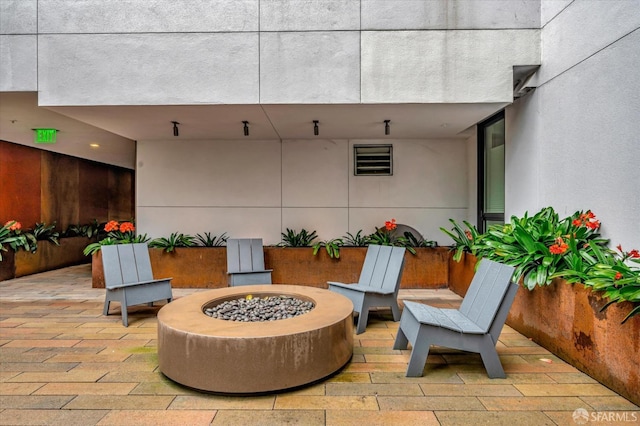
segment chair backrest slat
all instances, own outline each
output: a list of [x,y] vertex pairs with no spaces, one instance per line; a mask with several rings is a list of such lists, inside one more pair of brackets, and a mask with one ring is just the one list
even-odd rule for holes
[[136,263],[136,268],[138,276],[138,281],[149,281],[154,279],[151,264],[148,248],[147,244],[141,243],[136,244],[132,244]]
[[372,279],[380,250],[381,246],[375,245],[369,245],[366,254],[365,259],[361,271],[359,279],[358,284],[363,285],[369,285]]
[[134,255],[133,248],[131,244],[124,244],[120,245],[117,245],[118,254],[120,261],[120,266],[123,280],[123,284],[135,283],[140,281],[138,275],[135,256]]
[[120,265],[120,261],[117,246],[106,245],[101,247],[101,252],[104,274],[106,288],[111,288],[123,284],[123,279]]
[[263,244],[262,239],[251,239],[251,257],[252,267],[251,265],[252,270],[256,271],[265,270],[264,263],[264,257]]
[[396,294],[399,289],[399,284],[401,280],[404,264],[404,257],[406,249],[403,247],[393,247],[392,250],[384,280],[383,279],[382,288],[386,290],[395,290]]
[[511,266],[492,261],[484,258],[480,263],[460,307],[460,312],[477,324],[482,329],[486,332],[489,329],[504,298],[512,278],[515,268]]

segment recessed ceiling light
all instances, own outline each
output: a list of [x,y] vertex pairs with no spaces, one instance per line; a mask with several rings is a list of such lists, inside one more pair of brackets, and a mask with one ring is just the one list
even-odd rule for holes
[[91,142],[90,147],[95,148],[99,148],[100,146],[100,145],[96,143],[92,143]]

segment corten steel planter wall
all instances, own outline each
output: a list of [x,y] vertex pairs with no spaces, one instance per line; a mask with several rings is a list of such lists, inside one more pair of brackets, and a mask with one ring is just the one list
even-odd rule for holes
[[[354,283],[358,281],[367,250],[367,247],[344,247],[340,249],[340,259],[331,259],[323,248],[314,257],[312,248],[293,248],[265,247],[265,262],[266,268],[273,269],[271,282],[284,284],[309,286],[327,288],[327,281],[334,281],[348,283]],[[448,280],[448,248],[416,248],[416,255],[405,253],[405,263],[401,283],[401,288],[446,288]]]
[[477,258],[469,253],[464,253],[460,262],[453,261],[453,252],[451,252],[448,265],[449,267],[449,277],[448,288],[457,294],[464,297],[474,275]]
[[11,249],[7,247],[7,251],[2,251],[2,261],[0,261],[0,281],[11,279],[15,278],[15,252]]
[[507,324],[577,368],[638,405],[640,404],[640,317],[636,316],[624,324],[620,324],[624,318],[632,309],[632,304],[627,302],[610,306],[603,312],[599,312],[607,301],[581,284],[568,284],[561,280],[556,280],[546,288],[536,288],[532,291],[520,289],[508,317]]
[[10,249],[6,252],[3,252],[3,259],[0,263],[0,280],[10,279],[69,266],[89,263],[91,259],[83,255],[83,249],[93,241],[84,237],[68,237],[59,239],[60,246],[58,246],[48,241],[39,241],[37,251],[33,253],[22,250],[14,252]]
[[[154,278],[165,278],[172,277],[172,288],[218,288],[227,287],[226,258],[226,247],[190,247],[188,248],[178,248],[168,254],[161,249],[149,248],[150,257]],[[92,288],[105,288],[101,254],[100,250],[92,256]]]
[[[325,250],[321,251],[314,257],[312,248],[300,248],[264,247],[265,267],[272,270],[272,282],[280,284],[299,285],[327,288],[327,281],[357,282],[366,252],[366,248],[356,247],[345,247],[340,249],[340,259],[330,259]],[[226,258],[226,247],[194,247],[192,248],[179,248],[171,253],[166,253],[159,249],[150,249],[151,264],[156,278],[173,277],[172,284],[173,288],[216,288],[227,287]],[[417,254],[405,253],[405,265],[400,288],[445,288],[449,279],[449,255],[448,248],[416,248]],[[99,252],[93,256],[92,267],[92,287],[97,288],[104,288],[104,281],[101,258]]]
[[[606,302],[598,293],[592,291],[580,284],[569,284],[562,280],[555,280],[551,285],[544,287],[537,287],[532,291],[522,288],[518,291],[507,320],[508,325],[550,351],[554,354],[636,404],[640,405],[640,319],[637,315],[624,324],[620,324],[624,318],[632,309],[632,303],[613,304],[603,312],[599,311]],[[474,266],[473,258],[469,258],[464,266],[472,271]],[[451,289],[462,296],[466,293],[468,286],[461,291]]]

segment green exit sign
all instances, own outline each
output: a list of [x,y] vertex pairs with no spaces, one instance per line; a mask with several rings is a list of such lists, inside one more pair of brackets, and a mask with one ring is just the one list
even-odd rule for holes
[[35,143],[46,144],[51,144],[56,143],[57,129],[33,129],[35,133]]

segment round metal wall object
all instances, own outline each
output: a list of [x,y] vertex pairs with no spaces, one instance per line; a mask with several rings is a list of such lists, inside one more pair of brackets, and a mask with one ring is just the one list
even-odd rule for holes
[[[353,351],[353,305],[349,299],[339,294],[314,287],[281,285],[255,285],[217,289],[198,293],[175,300],[161,308],[158,314],[158,347],[159,367],[163,374],[174,381],[189,387],[209,392],[246,394],[268,392],[296,387],[317,381],[332,374],[341,368],[351,359]],[[232,298],[245,297],[250,294],[259,297],[284,295],[312,301],[315,306],[310,312],[293,318],[263,322],[238,322],[212,318],[203,313],[203,308]]]

